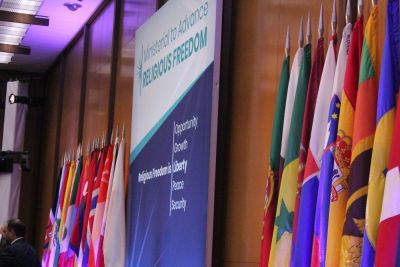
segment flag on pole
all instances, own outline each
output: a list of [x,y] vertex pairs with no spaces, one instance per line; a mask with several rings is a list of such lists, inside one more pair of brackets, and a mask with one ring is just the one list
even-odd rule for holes
[[[313,113],[312,128],[308,125],[311,130],[309,144],[306,162],[304,162],[305,168],[299,167],[300,172],[298,178],[302,181],[301,190],[301,196],[298,213],[298,220],[299,230],[295,242],[295,248],[292,261],[295,266],[310,266],[314,225],[315,207],[318,185],[319,167],[321,163],[321,157],[324,145],[324,136],[325,130],[328,124],[327,120],[329,103],[332,92],[332,88],[334,81],[336,62],[336,46],[337,38],[335,33],[330,40],[319,87],[318,94],[316,97],[315,110]],[[306,126],[303,121],[303,134]],[[305,148],[301,146],[301,149]]]
[[312,63],[308,86],[304,112],[303,123],[301,130],[301,139],[298,160],[297,188],[295,202],[293,225],[292,244],[292,260],[294,259],[297,231],[297,226],[299,210],[301,191],[304,175],[304,169],[307,158],[307,151],[309,146],[311,131],[311,129],[313,122],[315,106],[324,65],[324,38],[320,37],[317,42],[317,46],[314,53],[314,59]]
[[369,179],[366,213],[365,233],[363,238],[362,257],[362,261],[361,266],[374,266],[376,242],[381,211],[383,193],[385,185],[385,175],[387,171],[395,117],[396,93],[398,92],[400,75],[399,66],[399,4],[398,0],[392,0],[387,2],[386,29],[383,56],[379,83],[379,87],[376,120],[376,129],[371,161],[371,165]]
[[75,160],[72,160],[70,164],[69,173],[67,182],[66,186],[64,199],[62,205],[61,219],[60,223],[59,234],[59,240],[62,240],[64,227],[65,222],[67,214],[68,204],[70,199],[71,191],[72,186],[75,175],[76,164]]
[[346,216],[343,230],[342,245],[343,254],[341,260],[344,264],[360,264],[361,260],[361,252],[365,221],[365,211],[368,187],[368,182],[376,120],[377,90],[377,83],[379,79],[377,71],[379,67],[377,51],[377,24],[378,8],[376,5],[371,8],[371,13],[366,26],[361,59],[359,82],[359,88],[357,94],[357,101],[354,120],[354,128],[349,180],[349,198],[346,207]]
[[[296,93],[301,65],[304,53],[304,47],[299,47],[296,52],[292,65],[289,78],[286,100],[284,115],[282,134],[280,152],[279,175],[278,173],[279,181],[279,185],[281,180],[283,170],[286,151],[287,147],[289,132],[293,111],[293,109]],[[302,37],[302,23],[300,32]]]
[[75,173],[75,177],[73,182],[69,204],[67,208],[67,213],[64,225],[64,228],[62,236],[60,249],[59,266],[66,266],[66,262],[68,254],[68,247],[73,225],[72,224],[75,218],[77,210],[75,207],[77,191],[79,186],[81,173],[82,169],[82,157],[77,161]]
[[108,210],[107,221],[105,226],[104,243],[103,247],[104,255],[104,260],[105,266],[124,266],[125,254],[126,223],[125,222],[125,193],[124,170],[124,155],[125,139],[123,135],[122,137],[115,165],[115,169]]
[[56,257],[58,253],[57,251],[59,248],[58,232],[61,218],[62,205],[66,186],[68,178],[69,167],[70,165],[71,164],[67,163],[63,165],[62,177],[62,181],[61,179],[59,194],[55,216],[55,221],[53,226],[52,235],[52,239],[51,243],[50,252],[49,266],[57,265],[57,261]]
[[[310,175],[305,177],[313,176],[314,183],[317,187],[318,195],[308,194],[316,197],[314,206],[307,207],[315,211],[315,221],[312,232],[314,233],[312,243],[311,266],[325,266],[325,261],[327,241],[328,230],[329,206],[331,198],[331,190],[333,167],[335,145],[337,134],[342,92],[343,88],[346,62],[352,25],[349,22],[344,28],[342,34],[342,39],[335,71],[329,72],[334,74],[332,82],[333,86],[329,96],[324,96],[324,99],[330,99],[330,101],[322,104],[330,109],[324,109],[325,123],[320,122],[315,124],[317,128],[316,133],[319,146],[317,153],[313,153],[312,145],[310,145],[309,155],[310,161],[307,159],[306,173],[310,173]],[[321,124],[325,131],[323,135],[318,129]],[[303,212],[314,213],[306,210]],[[303,190],[306,188],[304,183]],[[314,133],[314,124],[313,126],[313,135]]]
[[51,208],[49,214],[48,222],[45,231],[45,235],[43,248],[42,259],[42,265],[43,267],[48,266],[49,262],[50,254],[50,250],[52,238],[52,233],[55,221],[55,215],[57,206],[58,198],[58,193],[60,189],[60,185],[62,184],[62,175],[63,168],[60,168],[59,173],[56,180],[56,183],[53,189],[53,193],[52,196],[53,196]]
[[68,266],[70,267],[74,266],[79,256],[79,252],[82,235],[83,228],[83,224],[85,209],[85,203],[84,198],[87,193],[87,183],[90,164],[90,156],[91,155],[87,154],[84,161],[83,166],[81,177],[78,190],[78,194],[76,197],[75,209],[77,210],[77,214],[73,223],[72,231],[69,244],[69,250],[72,254],[71,257],[69,252],[68,254]]
[[[93,246],[92,233],[98,198],[98,195],[100,186],[101,178],[105,163],[107,153],[107,149],[106,147],[100,150],[100,157],[99,161],[98,168],[95,175],[91,200],[89,217],[88,222],[87,231],[86,233],[87,237],[86,241],[84,259],[84,266],[88,266],[90,261],[90,266],[94,266],[95,262],[94,257],[93,250]],[[90,253],[94,258],[89,258]],[[89,252],[92,251],[92,253]]]
[[[277,174],[278,180],[277,184],[274,183],[274,189],[268,190],[274,194],[276,193],[276,197],[270,197],[271,200],[276,199],[279,192],[279,186],[281,178],[283,167],[285,155],[286,150],[290,124],[296,92],[300,68],[304,52],[304,47],[299,47],[296,52],[292,65],[291,71],[289,77],[286,99],[283,124],[281,136],[280,156],[280,160]],[[275,213],[271,213],[271,226],[267,226],[269,222],[264,222],[263,235],[263,241],[267,242],[266,247],[264,242],[262,245],[261,264],[268,265],[268,262],[270,250],[273,231],[276,211],[276,203],[275,205]],[[268,230],[270,228],[269,232],[266,233],[264,230]],[[267,209],[267,213],[268,212],[273,210]],[[270,162],[273,160],[271,155]],[[271,182],[267,187],[272,185]],[[269,204],[268,208],[273,204]],[[273,132],[273,138],[275,136]],[[290,63],[288,59],[288,64]],[[270,200],[266,200],[266,202]]]
[[[93,242],[93,249],[89,252],[93,254],[89,256],[89,266],[97,266],[96,265],[100,236],[101,227],[103,219],[104,213],[105,204],[107,195],[107,191],[109,183],[110,172],[113,159],[114,144],[109,145],[105,162],[104,169],[101,176],[97,206],[93,224],[92,238]],[[94,265],[93,264],[92,260],[94,260]]]
[[114,144],[112,160],[109,178],[108,185],[105,202],[104,208],[103,221],[101,222],[100,235],[98,246],[98,250],[96,260],[96,267],[103,267],[105,266],[104,255],[104,251],[103,246],[104,242],[105,228],[107,221],[109,210],[110,199],[114,178],[114,173],[117,155],[118,153],[118,143],[119,141],[118,136],[116,136]]
[[54,261],[54,265],[59,265],[59,258],[61,251],[61,244],[63,239],[64,227],[68,205],[72,183],[74,179],[75,175],[76,164],[75,160],[72,160],[69,165],[68,176],[64,193],[63,200],[60,207],[60,215],[61,213],[58,232],[58,237],[57,239],[58,241],[56,253]]
[[91,205],[93,189],[94,182],[96,171],[98,167],[99,155],[99,150],[97,149],[92,152],[91,159],[88,176],[87,183],[87,187],[85,189],[83,196],[85,204],[85,208],[82,227],[82,234],[79,252],[78,262],[78,266],[83,266],[84,260],[85,250],[87,246],[86,241],[87,243],[87,232],[90,210],[91,212]]
[[[400,176],[400,138],[398,138],[400,135],[400,110],[398,107],[396,111],[396,116],[390,153],[385,183],[380,221],[378,232],[375,260],[375,266],[379,267],[392,266],[399,266],[400,260],[399,256],[400,254]],[[400,94],[398,94],[397,103],[400,103]]]
[[297,175],[299,150],[305,102],[310,72],[311,50],[311,45],[307,44],[304,48],[304,54],[301,66],[293,110],[293,114],[290,127],[285,161],[278,201],[276,216],[269,261],[269,266],[289,266],[290,262],[292,239],[292,235],[293,217],[297,184]]
[[[348,178],[350,170],[351,150],[353,134],[354,114],[357,96],[359,71],[361,56],[363,36],[363,18],[361,15],[357,20],[352,31],[350,41],[344,79],[343,92],[341,99],[340,115],[337,133],[334,157],[331,194],[331,201],[329,209],[328,230],[328,234],[326,264],[328,266],[339,266],[341,254],[341,243],[346,206],[348,195]],[[348,43],[348,39],[345,41]]]
[[290,57],[287,55],[283,61],[280,80],[279,84],[274,116],[274,122],[272,134],[269,163],[269,171],[266,188],[264,212],[261,251],[260,266],[267,267],[273,230],[273,224],[276,212],[277,196],[279,189],[279,173],[280,153],[283,127],[283,123],[289,78],[289,71]]

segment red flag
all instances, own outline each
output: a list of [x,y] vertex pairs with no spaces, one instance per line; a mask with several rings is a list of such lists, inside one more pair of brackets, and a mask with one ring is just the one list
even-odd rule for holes
[[108,182],[107,192],[105,192],[104,200],[105,204],[102,206],[104,206],[104,210],[103,219],[101,223],[100,231],[100,235],[98,243],[98,253],[96,259],[96,267],[105,267],[104,251],[103,247],[105,231],[106,224],[107,220],[107,216],[109,212],[108,209],[111,192],[112,186],[113,185],[114,173],[115,166],[117,153],[118,153],[118,137],[116,137],[113,150],[111,165]]
[[98,197],[95,215],[94,218],[92,234],[93,248],[89,253],[89,266],[95,266],[97,259],[98,252],[101,227],[103,220],[105,204],[106,200],[110,174],[113,157],[114,146],[112,143],[108,148],[106,159],[105,158],[104,168],[101,175]]
[[85,185],[85,191],[84,191],[82,196],[85,203],[85,208],[82,226],[82,235],[80,245],[78,261],[78,265],[81,266],[83,262],[84,251],[85,249],[87,239],[87,235],[86,235],[89,217],[90,212],[90,208],[92,197],[93,188],[95,175],[96,175],[96,170],[98,166],[99,154],[99,152],[100,151],[96,150],[92,152],[91,159],[88,176],[87,183],[87,185]]
[[[87,240],[86,245],[89,247],[85,248],[88,250],[85,253],[84,263],[88,263],[90,267],[91,266],[94,266],[93,242],[92,237],[92,233],[97,204],[100,185],[102,175],[104,168],[106,158],[107,154],[107,147],[106,147],[101,150],[99,164],[94,181],[93,190],[91,201],[89,217],[88,224],[87,233]],[[92,255],[92,258],[89,258],[89,255]]]

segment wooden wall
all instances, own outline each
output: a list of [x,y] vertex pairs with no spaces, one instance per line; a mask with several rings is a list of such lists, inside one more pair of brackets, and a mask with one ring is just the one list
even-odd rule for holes
[[[229,49],[229,91],[227,103],[230,112],[227,117],[228,125],[225,144],[227,154],[223,175],[225,198],[222,231],[217,237],[222,248],[220,256],[224,266],[240,267],[245,266],[259,266],[261,228],[263,212],[263,205],[272,122],[281,63],[284,55],[284,42],[287,25],[291,30],[291,56],[293,57],[297,47],[298,28],[301,16],[305,21],[309,10],[312,20],[313,43],[315,43],[320,5],[322,3],[325,13],[325,38],[330,35],[330,16],[333,2],[325,0],[316,2],[311,0],[244,0],[231,2],[232,11],[231,22],[232,35],[222,50]],[[78,143],[83,141],[83,145],[104,132],[110,134],[110,130],[125,123],[128,150],[130,145],[130,135],[132,104],[134,49],[134,31],[156,10],[156,6],[166,1],[134,0],[111,1],[92,19],[70,47],[63,54],[48,73],[44,125],[42,133],[42,153],[38,195],[36,247],[40,250],[50,207],[52,189],[58,170],[60,159],[64,152],[76,147]],[[338,28],[339,38],[344,24],[345,0],[338,0]],[[384,3],[380,1],[379,34],[383,44]],[[370,4],[365,2],[364,14],[368,17]],[[129,153],[126,153],[125,165],[127,173]]]

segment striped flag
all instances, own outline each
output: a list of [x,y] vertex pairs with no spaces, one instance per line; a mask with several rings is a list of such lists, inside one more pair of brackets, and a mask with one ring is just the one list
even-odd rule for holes
[[101,226],[103,218],[104,212],[104,208],[105,204],[109,178],[112,160],[114,145],[112,144],[108,146],[107,153],[104,165],[104,168],[101,174],[100,184],[99,189],[98,198],[95,216],[94,218],[92,236],[93,248],[90,252],[89,259],[89,266],[96,266],[96,261],[98,253],[98,247],[99,243]]
[[60,223],[59,236],[59,240],[62,240],[63,236],[64,226],[67,214],[68,206],[70,200],[72,184],[75,177],[76,165],[76,161],[72,160],[70,164],[69,173],[66,187],[65,192],[64,200],[62,206],[61,219]]
[[62,251],[61,245],[64,238],[64,233],[65,221],[67,214],[68,206],[70,198],[71,189],[75,176],[76,164],[75,160],[70,161],[70,165],[68,173],[68,177],[61,207],[61,214],[58,233],[58,241],[55,258],[54,261],[54,266],[64,266],[59,262]]
[[376,242],[381,211],[383,193],[385,185],[385,175],[387,170],[395,118],[395,109],[396,93],[398,92],[400,75],[399,66],[399,7],[398,0],[392,0],[387,3],[386,31],[385,36],[383,56],[380,76],[376,120],[376,129],[371,162],[371,166],[369,179],[367,205],[366,210],[366,216],[365,233],[363,238],[362,259],[361,266],[374,266]]
[[[90,263],[90,266],[94,266],[95,263],[93,251],[93,246],[92,233],[97,204],[100,185],[102,173],[104,168],[107,152],[107,148],[103,148],[100,152],[99,159],[95,173],[95,178],[94,178],[92,194],[90,208],[87,230],[86,235],[87,235],[84,253],[84,257],[83,261],[85,267]],[[89,254],[93,256],[92,258],[89,258]],[[89,252],[92,251],[92,253]]]
[[290,59],[288,55],[283,61],[280,80],[278,89],[277,102],[275,107],[274,120],[269,162],[269,174],[267,180],[264,211],[262,239],[261,246],[261,251],[260,266],[266,267],[268,265],[268,261],[272,236],[275,215],[276,213],[277,195],[279,191],[279,173],[280,153],[282,137],[284,115],[289,79],[289,69]]
[[107,221],[105,226],[104,243],[103,247],[104,253],[104,260],[105,266],[124,266],[125,258],[125,247],[126,243],[125,240],[126,236],[125,209],[125,199],[124,164],[125,154],[124,156],[125,142],[124,136],[122,137],[115,165],[114,178],[112,184],[107,217]]
[[343,254],[341,260],[345,264],[360,264],[361,260],[361,252],[363,235],[365,223],[365,211],[368,187],[368,182],[372,151],[376,122],[377,90],[377,82],[379,79],[377,72],[379,66],[377,52],[377,26],[378,6],[373,6],[371,10],[371,14],[366,25],[365,34],[363,45],[360,69],[359,83],[359,87],[357,95],[357,101],[354,120],[354,126],[352,150],[349,181],[349,197],[346,208],[346,216],[343,230],[342,245]]
[[95,149],[92,153],[87,182],[87,187],[85,184],[85,189],[83,194],[83,198],[85,203],[85,206],[82,227],[82,233],[78,261],[78,266],[84,266],[84,261],[85,251],[87,247],[87,234],[89,217],[91,209],[92,196],[93,190],[94,181],[97,169],[98,169],[99,154],[99,150]]
[[324,38],[322,37],[317,40],[317,47],[315,48],[314,59],[311,68],[310,76],[307,91],[303,121],[303,124],[301,130],[300,148],[299,153],[298,162],[297,187],[294,212],[292,241],[292,261],[294,258],[296,245],[297,229],[301,192],[304,175],[304,168],[306,164],[312,125],[313,124],[314,112],[319,88],[324,65]]
[[[396,117],[388,165],[388,170],[386,174],[385,186],[384,190],[380,223],[378,233],[375,260],[375,266],[379,267],[392,266],[399,266],[400,244],[400,162],[400,138],[398,138],[400,135],[400,109],[397,108],[396,113]],[[398,94],[397,103],[400,103],[400,94]]]
[[[313,209],[316,207],[313,242],[312,249],[311,266],[325,266],[326,262],[325,258],[326,254],[328,229],[329,206],[331,198],[331,189],[333,168],[335,145],[337,133],[340,109],[341,104],[340,101],[342,94],[344,82],[345,68],[347,60],[347,56],[352,25],[349,23],[344,28],[342,34],[342,39],[339,52],[338,59],[332,84],[333,84],[329,103],[324,103],[325,107],[329,107],[329,112],[324,113],[325,119],[325,124],[320,123],[315,125],[322,125],[325,129],[325,138],[322,140],[323,134],[320,134],[319,141],[322,141],[322,145],[319,148],[317,156],[311,162],[316,162],[320,169],[310,168],[310,173],[319,172],[319,181],[314,182],[318,185],[318,192],[316,200],[316,206],[310,207]],[[314,154],[309,152],[309,156]],[[307,164],[306,170],[309,169]],[[313,163],[311,167],[315,166]]]
[[69,240],[72,232],[72,224],[75,218],[77,209],[75,207],[76,197],[81,175],[82,167],[82,158],[78,159],[76,166],[75,176],[72,187],[70,199],[68,207],[64,207],[67,209],[67,213],[63,230],[60,249],[59,266],[65,266],[67,261],[68,251]]
[[50,250],[50,256],[48,266],[53,266],[53,265],[57,266],[58,257],[59,249],[59,236],[58,234],[60,225],[62,209],[62,204],[64,199],[65,191],[68,179],[70,163],[68,163],[63,166],[62,176],[60,186],[59,194],[56,211],[55,216],[55,221],[53,227],[52,234],[52,238]]
[[[337,38],[335,33],[330,40],[321,79],[315,106],[315,111],[313,114],[312,126],[307,157],[305,164],[305,169],[303,173],[305,179],[301,178],[302,183],[301,188],[301,197],[299,205],[299,219],[298,221],[299,229],[295,245],[295,253],[293,259],[294,266],[310,266],[310,262],[312,249],[315,209],[315,204],[318,188],[318,181],[319,169],[324,142],[324,133],[328,123],[327,119],[328,115],[328,110],[334,79],[336,63],[336,46]],[[303,122],[303,134],[305,126]]]
[[297,175],[299,150],[305,102],[306,98],[308,83],[310,72],[311,50],[311,45],[307,44],[304,48],[304,55],[302,61],[293,109],[293,113],[289,133],[286,155],[280,190],[279,195],[273,236],[271,244],[271,249],[269,262],[269,266],[289,266],[290,262],[290,258],[292,241],[292,232],[295,198],[297,187]]
[[79,256],[79,250],[82,236],[82,232],[85,209],[85,203],[84,198],[87,193],[87,183],[90,164],[90,156],[89,154],[85,156],[80,182],[78,189],[78,194],[76,197],[76,201],[75,208],[77,209],[77,213],[74,221],[73,222],[72,231],[69,243],[69,251],[72,255],[68,254],[68,258],[67,262],[69,267],[74,266]]
[[328,232],[326,262],[326,266],[339,266],[341,254],[341,241],[347,200],[348,198],[348,178],[350,170],[351,150],[353,134],[354,116],[354,112],[356,107],[356,103],[358,87],[358,81],[362,47],[363,35],[363,18],[361,15],[357,20],[352,31],[348,53],[348,57],[346,65],[343,89],[341,100],[340,114],[336,140],[336,144],[334,156],[330,207],[329,209]]

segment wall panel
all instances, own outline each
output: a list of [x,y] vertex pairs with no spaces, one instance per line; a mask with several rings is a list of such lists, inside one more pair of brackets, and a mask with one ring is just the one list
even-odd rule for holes
[[[39,190],[40,172],[41,139],[42,129],[43,106],[29,106],[28,109],[25,128],[24,147],[24,151],[30,151],[30,171],[22,172],[22,178],[20,196],[19,218],[27,225],[26,237],[29,242],[34,243],[36,242],[36,220],[38,209],[38,198],[37,191]],[[28,93],[30,97],[38,97],[42,98],[44,94],[45,84],[44,79],[33,79],[29,81],[29,86]]]
[[44,106],[44,120],[41,137],[42,139],[42,145],[40,163],[40,174],[38,178],[38,188],[37,192],[38,196],[38,209],[36,215],[37,220],[35,232],[36,236],[35,249],[41,254],[44,237],[44,233],[48,218],[51,205],[51,201],[53,193],[53,189],[57,181],[58,169],[55,170],[55,165],[57,161],[56,155],[58,134],[58,118],[60,106],[60,94],[62,91],[62,67],[60,62],[49,72],[46,87],[46,94]]
[[80,109],[81,85],[83,66],[84,39],[82,36],[74,46],[66,57],[65,60],[65,72],[63,96],[63,107],[60,136],[60,157],[66,152],[72,152],[71,149],[75,151],[78,144],[79,120]]
[[105,9],[90,27],[87,82],[86,95],[84,109],[83,134],[83,143],[85,145],[89,141],[98,136],[102,136],[103,132],[107,132],[108,122],[108,114],[110,90],[112,50],[114,15],[114,1],[112,1]]

